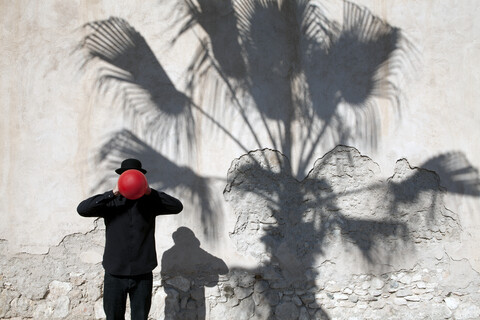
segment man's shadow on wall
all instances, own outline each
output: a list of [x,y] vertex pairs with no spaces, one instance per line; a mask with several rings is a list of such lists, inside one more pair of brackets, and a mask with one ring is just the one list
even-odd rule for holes
[[180,227],[171,235],[175,243],[170,249],[166,250],[162,256],[161,263],[161,271],[163,286],[167,295],[165,303],[165,320],[182,319],[205,319],[206,314],[205,297],[205,287],[212,287],[218,284],[219,275],[227,274],[229,270],[224,261],[212,255],[200,247],[200,242],[196,237],[193,231],[186,227]]

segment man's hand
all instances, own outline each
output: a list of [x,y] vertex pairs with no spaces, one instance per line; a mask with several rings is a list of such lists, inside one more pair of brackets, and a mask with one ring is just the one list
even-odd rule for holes
[[151,190],[150,186],[148,186],[146,191],[145,194],[146,195],[150,195],[151,194]]
[[112,191],[113,191],[114,195],[117,196],[120,194],[119,191],[118,187],[118,183],[117,183]]

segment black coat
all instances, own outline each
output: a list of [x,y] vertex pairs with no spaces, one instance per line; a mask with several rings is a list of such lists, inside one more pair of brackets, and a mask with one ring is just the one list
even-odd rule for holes
[[150,272],[158,265],[155,244],[155,219],[157,215],[177,214],[183,210],[183,206],[180,201],[164,193],[152,189],[151,193],[136,200],[130,200],[120,195],[116,196],[110,191],[88,198],[79,204],[77,210],[80,215],[86,217],[103,217],[106,227],[106,241],[103,262],[104,269],[110,274],[127,276],[143,274]]

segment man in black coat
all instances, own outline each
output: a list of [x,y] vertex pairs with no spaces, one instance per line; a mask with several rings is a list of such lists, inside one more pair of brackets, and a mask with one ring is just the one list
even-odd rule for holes
[[[151,304],[153,279],[152,270],[158,265],[155,247],[155,219],[157,215],[178,214],[184,209],[180,201],[162,192],[157,191],[148,187],[144,196],[135,200],[130,200],[120,195],[117,185],[113,190],[88,198],[79,204],[77,210],[80,215],[86,217],[103,217],[106,227],[106,241],[103,260],[103,266],[105,270],[103,303],[105,312],[108,320],[124,319],[127,295],[130,299],[132,320],[147,320]],[[121,167],[115,171],[120,174],[127,170],[134,169],[146,173],[138,159],[126,159],[121,163]]]

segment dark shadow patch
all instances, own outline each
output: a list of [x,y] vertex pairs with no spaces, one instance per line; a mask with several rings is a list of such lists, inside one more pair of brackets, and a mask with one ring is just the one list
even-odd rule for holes
[[186,227],[180,227],[173,234],[174,245],[163,253],[161,261],[161,272],[164,289],[167,294],[165,305],[165,315],[166,319],[197,319],[201,320],[205,319],[206,312],[205,299],[205,287],[212,287],[218,284],[219,276],[227,274],[229,270],[224,261],[202,249],[198,240],[192,230]]

